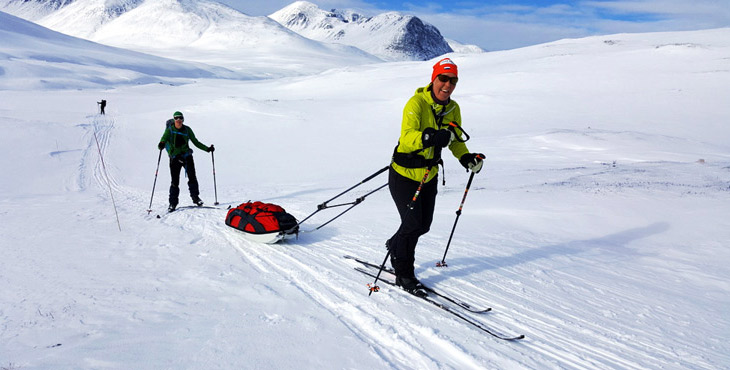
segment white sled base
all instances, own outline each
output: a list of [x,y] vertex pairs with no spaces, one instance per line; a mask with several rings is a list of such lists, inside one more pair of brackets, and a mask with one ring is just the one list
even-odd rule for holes
[[296,238],[296,234],[287,234],[283,231],[279,231],[268,233],[257,234],[251,233],[244,231],[239,230],[244,236],[247,240],[259,243],[272,244],[276,243],[281,240]]

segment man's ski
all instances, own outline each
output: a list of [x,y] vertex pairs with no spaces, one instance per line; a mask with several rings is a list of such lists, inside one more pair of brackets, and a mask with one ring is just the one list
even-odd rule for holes
[[205,205],[189,205],[191,206],[186,206],[176,207],[170,211],[169,207],[166,213],[162,214],[158,214],[157,213],[156,218],[160,219],[164,215],[176,212],[180,210],[191,209],[224,209],[220,207],[209,206]]
[[[427,296],[420,296],[403,290],[403,292],[407,293],[412,296],[419,298],[451,314],[476,328],[498,339],[508,341],[516,341],[525,338],[525,335],[513,336],[508,336],[496,333],[486,327],[480,323],[454,310],[450,307]],[[355,270],[368,276],[375,278],[376,275],[370,271],[360,267],[354,267]],[[392,286],[396,287],[394,282],[386,279],[380,278],[380,281]]]
[[[424,285],[424,289],[428,292],[440,297],[470,312],[479,314],[489,312],[493,308],[489,307],[482,309],[476,308],[472,305],[460,299],[447,295],[432,288]],[[375,264],[350,255],[345,255],[344,258],[353,260],[367,267],[379,270],[380,266]],[[387,272],[395,276],[395,272],[391,269],[393,268],[385,267],[384,266],[383,271]]]

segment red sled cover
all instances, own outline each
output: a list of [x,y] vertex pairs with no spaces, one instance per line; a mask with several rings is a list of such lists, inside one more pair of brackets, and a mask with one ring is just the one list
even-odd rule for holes
[[280,206],[274,204],[257,201],[253,202],[249,201],[229,210],[226,217],[225,223],[229,226],[248,233],[257,234],[264,234],[278,232],[283,232],[287,234],[294,234],[298,232],[297,220]]

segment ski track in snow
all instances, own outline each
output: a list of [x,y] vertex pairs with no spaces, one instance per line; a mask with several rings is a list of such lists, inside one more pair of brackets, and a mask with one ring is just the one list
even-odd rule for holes
[[[372,314],[383,311],[364,297],[365,288],[360,291],[343,286],[323,283],[334,279],[350,269],[338,272],[331,269],[343,264],[344,260],[336,256],[330,256],[325,262],[323,253],[296,253],[296,256],[268,245],[258,245],[242,240],[240,235],[231,230],[220,230],[226,237],[227,243],[238,249],[243,256],[263,271],[274,271],[292,281],[304,293],[334,315],[358,337],[381,356],[386,363],[405,367],[409,365],[403,359],[423,358],[429,360],[423,364],[427,366],[429,362],[439,360],[417,346],[405,347],[399,344],[403,338],[392,334],[397,333],[408,333],[414,331],[420,332],[440,348],[453,355],[459,365],[474,368],[479,367],[470,357],[463,354],[453,342],[440,338],[432,333],[430,328],[412,324],[395,322]],[[338,253],[330,248],[322,248],[322,252]],[[261,248],[272,249],[267,253],[260,253]],[[286,244],[286,248],[296,248],[297,245]],[[383,338],[393,338],[385,343]],[[409,343],[416,338],[406,338]],[[297,252],[308,251],[300,248]]]
[[[448,365],[457,368],[478,368],[490,365],[475,360],[475,355],[458,343],[465,339],[452,337],[453,328],[461,328],[454,333],[469,332],[467,337],[484,342],[486,347],[500,345],[456,320],[392,289],[385,288],[373,297],[367,297],[366,277],[353,270],[353,265],[342,258],[344,254],[362,255],[361,247],[338,237],[330,241],[315,241],[310,246],[293,241],[277,245],[260,245],[246,241],[237,232],[222,223],[226,209],[191,209],[164,215],[160,222],[169,227],[178,228],[198,237],[190,241],[191,245],[203,244],[223,248],[235,248],[245,262],[261,273],[290,281],[304,294],[333,315],[389,367],[400,368],[420,367],[429,368],[444,361],[444,354],[448,354]],[[646,312],[653,320],[672,321],[674,312],[681,312],[681,307],[664,307],[659,310],[642,306],[642,297],[623,293],[614,287],[580,280],[580,276],[557,270],[530,272],[531,264],[526,267],[506,267],[483,261],[489,269],[502,268],[502,281],[483,280],[480,287],[466,281],[460,286],[444,283],[448,292],[469,301],[495,307],[495,311],[478,317],[486,326],[498,331],[526,333],[527,339],[512,345],[520,356],[526,356],[536,363],[554,363],[561,368],[578,369],[612,368],[643,369],[657,362],[673,363],[684,368],[710,368],[711,364],[698,357],[679,356],[673,349],[654,345],[653,336],[666,334],[647,332],[644,326],[640,331],[622,325],[608,329],[589,320],[601,308],[588,304],[579,311],[539,294],[540,286],[557,281],[571,282],[562,289],[621,301],[619,306],[631,308],[627,313],[638,310]],[[114,175],[114,164],[106,161],[106,172],[98,154],[104,155],[113,138],[115,119],[110,116],[93,116],[85,127],[87,144],[79,165],[79,188],[84,191],[89,187],[88,178],[107,196],[109,187],[120,199],[120,207],[136,209],[145,196],[139,192],[120,186]],[[406,306],[431,323],[449,326],[448,333],[388,310],[393,306]],[[428,274],[437,280],[441,273],[448,274],[459,269],[457,262],[446,269],[429,268]],[[593,264],[589,258],[571,256],[572,262],[578,264]],[[685,342],[684,348],[692,353],[701,353],[701,347]],[[521,363],[520,357],[510,359],[500,358],[498,363]],[[571,186],[586,187],[580,181],[568,180]],[[531,284],[523,281],[524,274],[532,274]],[[461,196],[458,189],[451,191],[453,197]],[[148,222],[157,222],[153,215],[147,215]],[[621,313],[602,311],[602,315],[616,315]],[[600,298],[592,297],[588,302],[601,302]],[[590,344],[583,343],[584,336],[592,339]],[[541,330],[534,330],[537,321]],[[568,249],[572,246],[554,246]]]

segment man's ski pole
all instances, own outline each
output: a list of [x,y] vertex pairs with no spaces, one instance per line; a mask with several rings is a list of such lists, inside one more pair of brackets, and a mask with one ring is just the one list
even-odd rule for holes
[[449,237],[445,251],[445,252],[441,261],[437,262],[436,266],[441,267],[446,267],[448,266],[445,261],[445,258],[449,248],[457,223],[462,212],[463,207],[469,190],[474,177],[475,173],[476,172],[472,171],[469,177],[465,190],[464,194],[459,207],[456,213],[456,218]]
[[152,211],[151,207],[154,194],[154,191],[156,186],[156,182],[158,175],[159,167],[161,159],[162,149],[160,149],[159,152],[158,160],[155,175],[151,197],[150,204],[148,208],[148,214]]
[[214,205],[219,205],[219,203],[217,199],[217,191],[216,178],[215,165],[214,156],[214,152],[211,151],[212,164],[213,172],[214,186],[215,200]]

